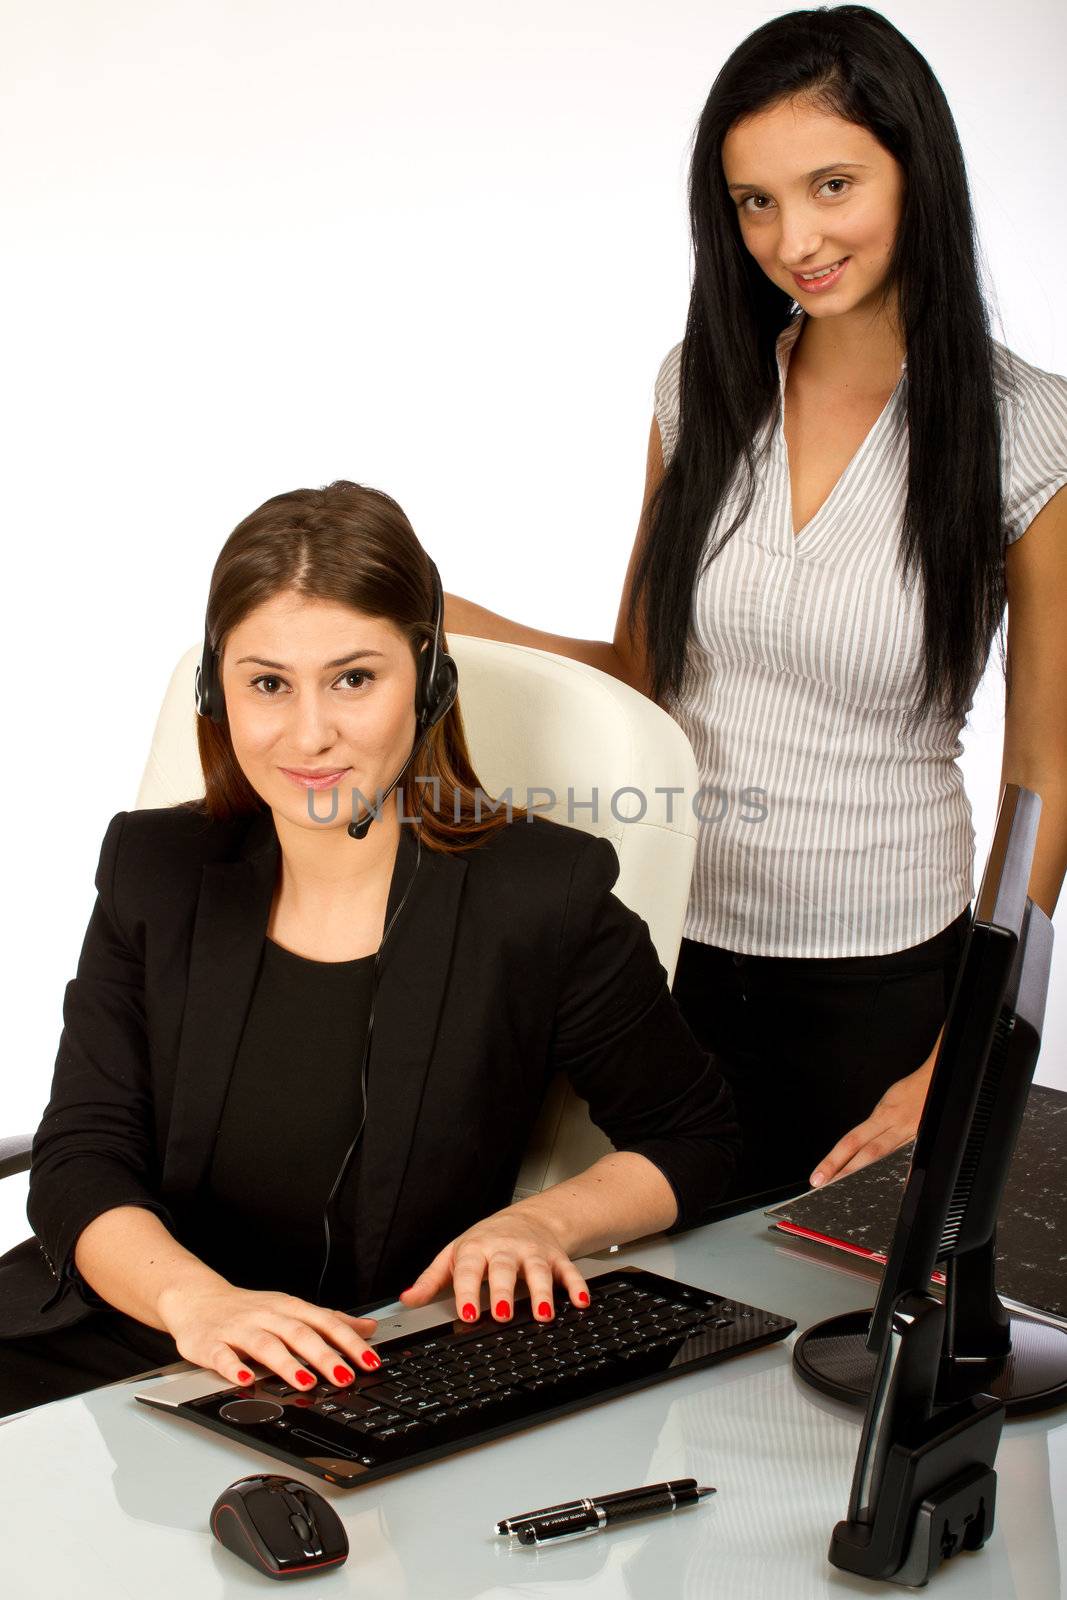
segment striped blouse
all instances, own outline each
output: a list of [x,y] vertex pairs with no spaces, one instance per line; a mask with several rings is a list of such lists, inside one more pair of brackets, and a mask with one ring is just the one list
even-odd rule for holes
[[[892,953],[931,938],[955,918],[973,896],[974,832],[958,758],[962,724],[933,714],[911,735],[903,725],[924,664],[921,585],[905,591],[896,562],[907,484],[906,361],[893,394],[822,506],[797,535],[793,534],[788,460],[782,425],[786,365],[806,313],[799,312],[778,337],[779,403],[757,440],[757,487],[748,516],[695,584],[691,624],[689,685],[667,705],[692,742],[701,774],[699,844],[684,935],[737,952],[787,957],[838,957]],[[994,340],[1006,530],[1012,542],[1067,479],[1067,379],[1030,366]],[[667,354],[655,382],[655,410],[666,463],[674,450],[678,431],[680,343]],[[712,527],[727,526],[744,498],[745,478],[741,463]]]

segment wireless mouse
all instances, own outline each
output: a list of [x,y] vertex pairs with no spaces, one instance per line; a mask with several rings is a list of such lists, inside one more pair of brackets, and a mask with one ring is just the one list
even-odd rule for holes
[[314,1572],[345,1562],[349,1549],[346,1533],[336,1512],[324,1497],[300,1481],[283,1475],[257,1474],[235,1481],[220,1494],[211,1511],[211,1528],[217,1539],[227,1548],[264,1574],[279,1579]]

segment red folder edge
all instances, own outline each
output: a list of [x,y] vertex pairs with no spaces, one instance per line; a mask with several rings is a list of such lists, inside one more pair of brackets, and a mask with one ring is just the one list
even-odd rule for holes
[[[886,1264],[887,1257],[884,1253],[873,1251],[859,1245],[837,1238],[823,1234],[815,1230],[801,1226],[783,1219],[775,1219],[773,1226],[778,1230],[834,1248],[875,1262],[882,1266]],[[932,1280],[943,1284],[945,1280],[944,1272],[938,1271],[932,1274]]]

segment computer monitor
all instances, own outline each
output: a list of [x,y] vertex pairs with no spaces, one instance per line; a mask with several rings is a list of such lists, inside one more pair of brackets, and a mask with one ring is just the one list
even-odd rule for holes
[[928,1291],[935,1264],[944,1263],[946,1280],[944,1332],[934,1400],[939,1407],[981,1392],[1003,1400],[1009,1414],[1043,1409],[1067,1401],[1067,1331],[1036,1315],[1008,1312],[997,1295],[994,1280],[996,1218],[1038,1055],[1051,960],[1052,930],[1049,919],[1027,894],[1041,802],[1036,793],[1009,784],[1003,793],[994,837],[950,1003],[875,1310],[831,1319],[808,1330],[794,1346],[794,1365],[801,1378],[835,1398],[862,1405],[867,1400],[894,1311],[903,1294]]

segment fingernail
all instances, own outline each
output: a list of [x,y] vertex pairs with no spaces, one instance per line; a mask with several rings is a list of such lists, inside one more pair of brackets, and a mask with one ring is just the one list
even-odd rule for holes
[[473,1321],[477,1319],[478,1313],[476,1307],[470,1303],[466,1303],[462,1308],[462,1316],[465,1321]]
[[538,1307],[538,1315],[543,1318],[550,1318],[552,1314],[552,1308],[548,1301],[542,1301]]
[[817,1172],[811,1175],[810,1181],[811,1187],[815,1188],[820,1187],[824,1182],[824,1177],[821,1172]]
[[247,1383],[253,1381],[253,1374],[246,1370],[242,1369],[237,1373],[238,1381],[242,1383]]
[[312,1385],[316,1382],[314,1376],[304,1369],[298,1369],[295,1375],[297,1382],[304,1386]]
[[500,1319],[510,1319],[511,1315],[511,1306],[507,1300],[501,1299],[497,1304],[495,1310],[496,1317]]
[[589,1304],[589,1295],[585,1290],[579,1292],[577,1297],[578,1303],[584,1306]]
[[381,1366],[381,1359],[374,1351],[365,1351],[362,1356],[363,1364],[370,1369],[374,1370]]
[[355,1374],[343,1365],[337,1365],[334,1369],[334,1376],[337,1382],[343,1384],[353,1381]]

